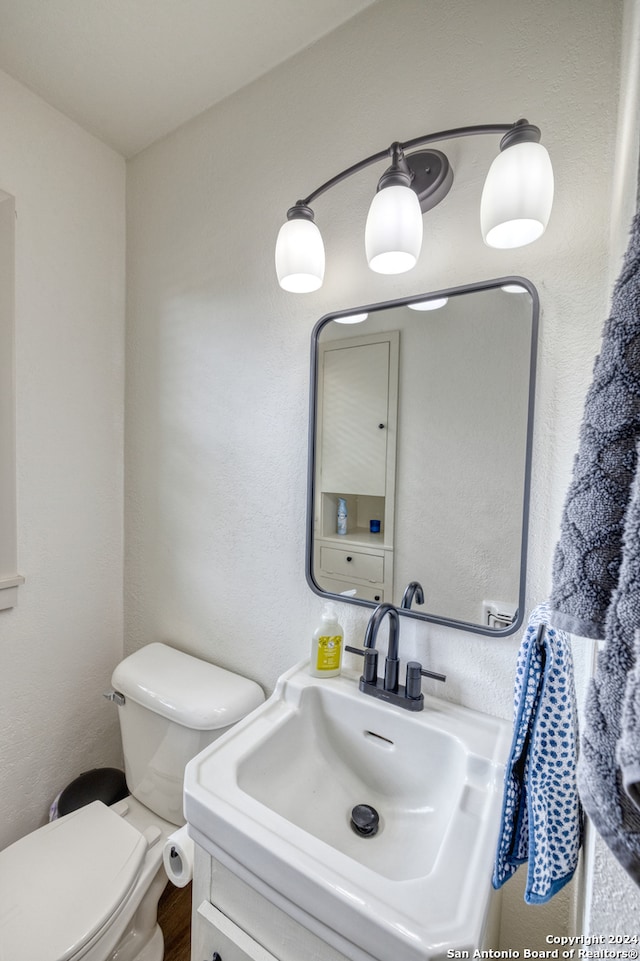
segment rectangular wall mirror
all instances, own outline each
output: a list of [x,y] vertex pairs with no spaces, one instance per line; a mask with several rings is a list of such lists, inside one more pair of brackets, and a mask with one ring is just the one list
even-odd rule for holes
[[539,303],[536,289],[525,278],[507,277],[326,315],[316,325],[312,335],[306,580],[317,594],[372,607],[385,601],[400,606],[407,586],[416,580],[423,587],[424,604],[413,603],[407,615],[483,634],[508,635],[518,629],[523,619]]

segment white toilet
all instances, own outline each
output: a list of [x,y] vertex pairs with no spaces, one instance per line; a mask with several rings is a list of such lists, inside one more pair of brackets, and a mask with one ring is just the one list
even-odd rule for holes
[[183,823],[183,779],[185,763],[263,701],[264,694],[256,683],[162,644],[152,643],[122,661],[113,672],[112,685],[123,698],[117,697],[129,797],[109,807],[97,800],[42,827],[0,852],[0,961],[162,961],[164,952],[163,935],[157,923],[157,902],[168,880],[163,863],[164,840]]

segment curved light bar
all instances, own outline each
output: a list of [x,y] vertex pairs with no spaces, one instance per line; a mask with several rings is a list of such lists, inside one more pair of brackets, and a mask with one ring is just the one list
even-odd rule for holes
[[412,153],[406,151],[437,141],[477,135],[501,134],[500,151],[488,173],[481,200],[481,230],[487,245],[499,248],[523,246],[536,240],[546,229],[553,201],[553,173],[548,153],[540,142],[540,130],[524,119],[512,124],[481,125],[456,128],[422,136],[403,143],[396,142],[387,149],[370,156],[339,173],[289,209],[286,222],[279,232],[276,247],[276,269],[280,286],[289,291],[306,293],[322,286],[325,264],[324,246],[310,204],[323,193],[372,164],[390,158],[393,164],[382,175],[368,215],[365,232],[365,249],[370,269],[382,273],[400,273],[413,268],[420,254],[423,230],[422,214],[438,204],[447,194],[454,178],[447,156],[437,150]]

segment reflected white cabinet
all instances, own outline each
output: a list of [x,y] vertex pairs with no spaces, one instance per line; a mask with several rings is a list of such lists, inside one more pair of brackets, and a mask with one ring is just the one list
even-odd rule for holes
[[[377,334],[327,341],[320,344],[318,375],[318,432],[316,440],[318,455],[315,471],[314,579],[322,589],[336,593],[355,591],[356,596],[379,603],[391,597],[393,578],[394,505],[397,435],[399,331],[387,331]],[[340,497],[347,503],[347,534],[337,534],[337,511]],[[379,522],[379,531],[371,531],[371,520]]]
[[346,347],[340,341],[324,345],[320,354],[322,390],[322,431],[320,465],[320,490],[359,495],[385,497],[388,426],[390,342],[385,339],[371,344],[372,337],[364,337],[364,343],[349,341]]

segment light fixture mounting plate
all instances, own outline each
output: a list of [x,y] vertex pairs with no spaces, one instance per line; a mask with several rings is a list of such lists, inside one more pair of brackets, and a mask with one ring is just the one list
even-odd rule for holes
[[436,150],[424,150],[405,155],[405,160],[413,175],[411,186],[416,193],[423,213],[435,207],[446,197],[453,183],[453,171],[447,157],[443,152]]

